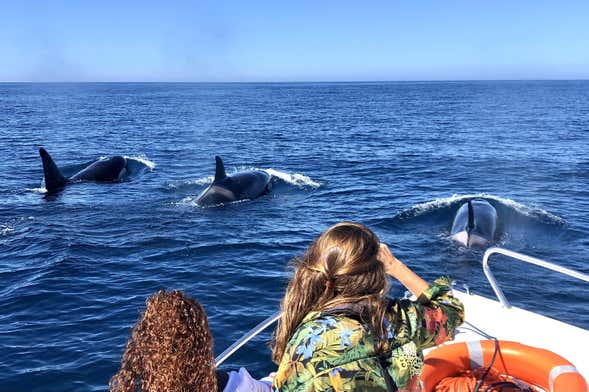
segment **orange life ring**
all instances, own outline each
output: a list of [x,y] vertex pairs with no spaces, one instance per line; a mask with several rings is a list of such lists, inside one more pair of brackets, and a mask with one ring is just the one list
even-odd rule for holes
[[[533,347],[510,341],[499,341],[499,350],[492,368],[500,373],[512,376],[522,381],[542,388],[547,391],[554,392],[588,392],[586,381],[573,364],[564,358],[548,350]],[[456,375],[462,371],[482,367],[488,367],[495,351],[495,340],[481,340],[447,345],[436,348],[426,355],[421,380],[423,392],[431,392],[442,379]]]

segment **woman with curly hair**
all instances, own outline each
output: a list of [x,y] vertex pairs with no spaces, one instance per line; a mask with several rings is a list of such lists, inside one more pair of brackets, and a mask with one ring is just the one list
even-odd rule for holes
[[208,325],[207,317],[203,308],[198,302],[179,291],[171,291],[167,292],[162,290],[148,298],[146,310],[140,317],[132,332],[122,359],[121,369],[110,379],[110,390],[114,392],[214,392],[218,390],[229,391],[270,391],[270,384],[255,380],[243,368],[238,372],[233,371],[228,374],[220,373],[222,382],[218,385],[213,354],[213,341]]
[[110,379],[110,391],[125,392],[145,391],[150,392],[195,391],[209,392],[217,390],[213,353],[213,341],[209,329],[206,314],[202,306],[193,299],[186,296],[180,291],[160,291],[148,298],[146,309],[133,329],[131,337],[124,353],[120,370]]
[[[303,256],[294,260],[295,271],[281,304],[282,315],[275,332],[272,344],[273,359],[279,366],[273,385],[276,391],[419,391],[419,376],[423,367],[422,350],[450,339],[464,318],[463,305],[452,296],[448,279],[440,278],[430,285],[398,260],[370,229],[359,223],[342,222],[329,228],[309,247]],[[396,279],[417,297],[417,301],[386,298],[389,288],[388,275]]]

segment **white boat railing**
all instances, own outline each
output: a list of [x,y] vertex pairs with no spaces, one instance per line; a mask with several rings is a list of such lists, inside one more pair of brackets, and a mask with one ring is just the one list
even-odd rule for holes
[[[502,254],[509,257],[542,267],[588,282],[589,282],[589,275],[584,274],[549,262],[520,253],[497,247],[493,247],[486,250],[483,257],[483,270],[497,297],[504,308],[510,308],[511,306],[502,291],[489,267],[489,259],[492,254]],[[240,348],[279,319],[283,315],[279,312],[276,312],[257,325],[244,335],[215,358],[215,362],[217,367],[221,364]]]
[[511,306],[497,282],[489,266],[489,259],[492,254],[501,254],[524,262],[542,267],[589,283],[589,275],[584,274],[537,258],[502,248],[497,247],[493,247],[486,250],[483,257],[483,270],[496,295],[503,307],[510,308]]
[[215,363],[217,367],[223,363],[227,359],[237,350],[275,322],[281,317],[282,313],[278,311],[257,325],[238,340],[235,342],[215,358]]

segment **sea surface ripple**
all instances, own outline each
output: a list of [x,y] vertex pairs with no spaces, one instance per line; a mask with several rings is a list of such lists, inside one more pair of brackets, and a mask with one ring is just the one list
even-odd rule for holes
[[[589,235],[589,81],[503,82],[206,84],[0,84],[0,366],[0,391],[106,390],[109,378],[117,370],[130,330],[149,295],[160,289],[179,289],[198,299],[207,309],[217,354],[277,308],[289,274],[286,262],[303,251],[321,231],[341,220],[361,221],[372,227],[400,258],[429,280],[445,273],[481,295],[493,296],[481,268],[482,251],[459,248],[448,237],[453,215],[462,202],[473,196],[486,198],[499,210],[501,231],[499,245],[588,273]],[[497,257],[493,266],[508,298],[516,304],[588,329],[589,289],[582,283],[545,271]],[[68,168],[116,153],[143,161],[149,169],[120,184],[74,184],[51,198],[44,193],[38,148],[44,146],[61,166]],[[275,175],[272,193],[259,199],[213,208],[199,208],[195,197],[212,181],[215,154],[222,156],[228,171],[257,168]],[[246,366],[257,377],[274,369],[267,346],[269,331],[232,357],[226,367]],[[395,284],[392,294],[403,294],[403,289]]]

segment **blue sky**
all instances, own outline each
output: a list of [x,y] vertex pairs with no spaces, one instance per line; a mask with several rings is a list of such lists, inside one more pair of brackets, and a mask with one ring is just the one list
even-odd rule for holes
[[220,1],[63,1],[22,1],[2,0],[0,18],[0,81],[329,81],[511,79],[589,79],[589,0],[556,1],[450,1],[393,1]]

